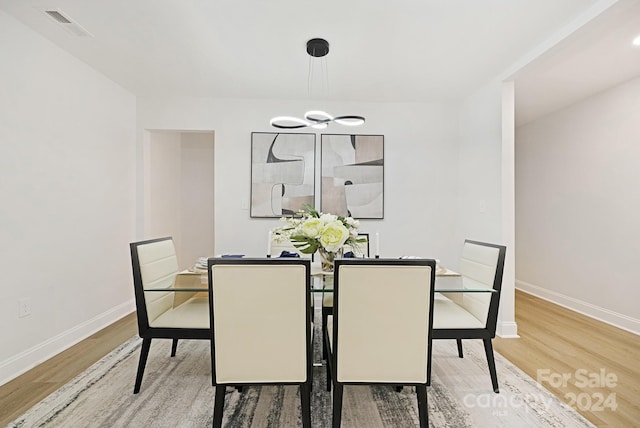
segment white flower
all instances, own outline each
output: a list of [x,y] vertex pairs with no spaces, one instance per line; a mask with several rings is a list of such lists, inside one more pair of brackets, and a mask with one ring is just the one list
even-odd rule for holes
[[300,228],[300,233],[305,236],[311,238],[317,238],[323,230],[324,226],[320,219],[313,217],[303,222]]
[[337,253],[345,245],[357,246],[358,235],[359,221],[349,217],[340,217],[333,214],[316,212],[311,206],[298,211],[291,217],[282,217],[281,220],[286,224],[282,227],[273,229],[276,239],[288,239],[292,242],[299,244],[298,248],[306,254],[310,254],[321,248],[328,252]]
[[321,220],[323,224],[328,225],[337,221],[337,216],[332,214],[328,214],[322,213],[320,216],[320,220]]
[[320,243],[324,249],[330,252],[337,252],[342,248],[345,242],[349,237],[349,232],[345,226],[339,221],[335,221],[326,225],[320,236]]
[[359,221],[352,218],[353,217],[348,217],[344,219],[346,223],[353,228],[357,229],[361,226],[360,225]]

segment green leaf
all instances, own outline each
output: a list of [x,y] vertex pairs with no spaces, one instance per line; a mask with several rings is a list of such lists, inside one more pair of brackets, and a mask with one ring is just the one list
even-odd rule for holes
[[310,238],[303,235],[294,235],[289,238],[295,247],[305,254],[312,254],[316,252],[319,244],[314,238]]
[[312,217],[319,218],[319,214],[310,204],[306,204],[305,203],[304,208]]

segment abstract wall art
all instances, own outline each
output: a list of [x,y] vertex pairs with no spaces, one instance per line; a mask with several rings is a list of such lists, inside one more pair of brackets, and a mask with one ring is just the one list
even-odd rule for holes
[[314,207],[315,193],[315,134],[271,133],[253,132],[251,142],[251,195],[250,216],[271,218],[290,215],[295,211],[303,208],[306,203]]
[[344,216],[348,215],[360,219],[384,219],[384,135],[352,135],[322,134],[321,139],[321,211]]

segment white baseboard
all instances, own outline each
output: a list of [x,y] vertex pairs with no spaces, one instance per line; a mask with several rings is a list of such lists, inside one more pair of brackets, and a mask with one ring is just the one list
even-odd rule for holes
[[57,335],[47,340],[13,356],[6,360],[0,362],[0,386],[15,378],[52,357],[67,349],[98,331],[129,314],[135,310],[135,301],[132,299],[109,310],[87,321]]
[[516,288],[517,289],[582,314],[614,326],[638,335],[640,335],[640,320],[585,302],[581,300],[552,291],[521,280],[515,280]]
[[496,335],[502,338],[517,338],[521,337],[517,334],[517,322],[501,322],[499,319],[496,328]]

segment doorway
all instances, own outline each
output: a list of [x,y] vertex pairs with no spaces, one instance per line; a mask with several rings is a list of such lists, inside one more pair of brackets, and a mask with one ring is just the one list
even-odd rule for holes
[[213,131],[185,131],[147,130],[144,147],[144,238],[148,239],[172,235],[181,269],[191,267],[199,257],[209,257],[214,255],[214,149],[215,135]]

